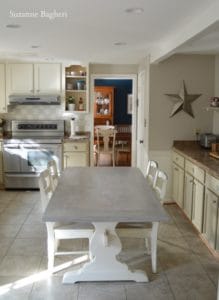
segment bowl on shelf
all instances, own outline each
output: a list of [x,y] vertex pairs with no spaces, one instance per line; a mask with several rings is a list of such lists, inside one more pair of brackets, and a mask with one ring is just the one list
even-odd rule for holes
[[219,107],[219,97],[211,97],[210,100],[210,106],[213,107]]

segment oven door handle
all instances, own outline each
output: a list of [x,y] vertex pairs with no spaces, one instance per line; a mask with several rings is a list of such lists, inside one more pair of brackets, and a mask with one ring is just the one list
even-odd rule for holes
[[20,149],[20,146],[18,145],[6,145],[8,146],[4,145],[4,150],[11,149]]
[[23,149],[32,150],[38,150],[42,147],[38,146],[22,146]]

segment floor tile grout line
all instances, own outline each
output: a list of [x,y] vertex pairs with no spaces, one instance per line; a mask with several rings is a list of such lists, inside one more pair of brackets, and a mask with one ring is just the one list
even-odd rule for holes
[[218,288],[217,283],[215,286],[215,283],[209,275],[202,263],[201,259],[200,261],[200,257],[201,256],[197,255],[198,257],[197,258],[199,261],[202,268],[204,272],[208,278],[212,283],[215,287],[217,291],[217,286]]
[[[16,238],[17,234],[12,238],[11,238],[12,240],[6,252],[2,257],[1,261],[0,262],[0,266],[1,264],[6,256],[7,256],[9,250],[14,242]],[[8,207],[11,203],[11,202],[15,201],[16,198],[18,194],[19,193],[15,192],[15,196],[13,200],[13,197],[12,197],[7,206]],[[1,225],[6,225],[4,224],[0,224]],[[0,218],[1,220],[1,216],[0,214]],[[9,224],[12,225],[14,224]]]
[[[20,228],[15,236],[13,237],[9,247],[8,248],[6,252],[3,256],[0,263],[0,266],[6,256],[8,255],[8,253],[10,250],[13,244],[17,238],[22,228],[30,214],[34,207],[34,205],[32,209],[29,213],[28,213],[24,219],[24,220],[20,225],[19,223],[20,227]],[[18,192],[16,192],[15,199],[14,199],[9,202],[13,201],[16,201],[16,199],[18,196]],[[11,225],[15,225],[15,226],[18,224],[9,224]]]
[[[217,291],[217,287],[211,278],[208,274],[203,265],[200,259],[200,255],[197,254],[186,240],[185,237],[184,233],[182,231],[179,226],[178,222],[175,222],[175,219],[174,221],[176,225],[177,228],[181,234],[181,236],[185,242],[188,246],[189,251],[191,251],[193,255],[194,255],[196,259],[199,263],[200,266],[210,282],[212,282],[213,286],[216,286],[215,287]],[[197,238],[199,238],[201,240],[199,236],[197,234]],[[206,248],[206,246],[203,242],[203,247],[205,246]],[[170,286],[170,287],[172,291],[171,284]],[[214,258],[213,254],[212,257]],[[211,253],[210,250],[209,253]],[[195,233],[196,235],[196,232]],[[162,266],[162,263],[161,264]]]
[[[163,273],[168,283],[169,290],[170,290],[173,297],[173,300],[176,300],[176,298],[173,290],[169,280],[167,274],[165,270],[163,270]],[[159,263],[162,265],[162,264],[160,261]]]

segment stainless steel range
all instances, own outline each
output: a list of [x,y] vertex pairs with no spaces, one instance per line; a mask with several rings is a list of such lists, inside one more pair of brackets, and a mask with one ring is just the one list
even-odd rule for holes
[[39,175],[47,166],[48,161],[52,159],[56,160],[60,171],[62,168],[62,139],[64,135],[64,120],[42,120],[30,121],[12,120],[12,138],[3,140],[3,151],[4,173],[5,188],[24,189],[31,189],[38,188],[38,179]]

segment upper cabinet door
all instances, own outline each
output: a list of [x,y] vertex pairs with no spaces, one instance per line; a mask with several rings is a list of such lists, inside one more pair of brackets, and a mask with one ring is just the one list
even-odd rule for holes
[[34,90],[33,73],[33,64],[23,63],[15,63],[11,64],[8,64],[7,67],[7,82],[6,80],[7,88],[7,94],[11,95],[12,94],[33,94]]
[[[6,102],[5,85],[5,66],[4,64],[0,64],[0,113],[5,113],[6,111]],[[0,180],[1,182],[1,178]]]
[[35,64],[34,67],[34,77],[35,89],[35,93],[44,94],[58,93],[59,95],[61,92],[61,82],[62,84],[61,77],[61,64],[51,64],[43,63],[41,64]]

